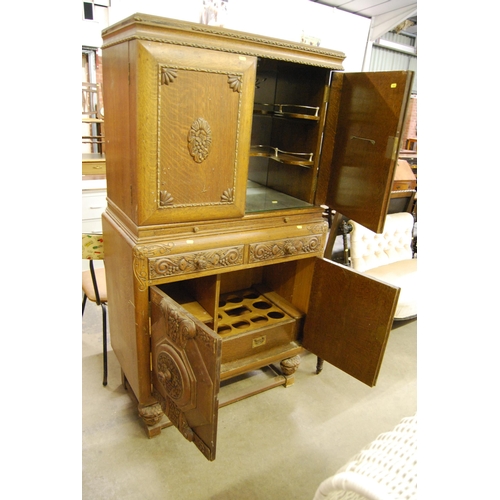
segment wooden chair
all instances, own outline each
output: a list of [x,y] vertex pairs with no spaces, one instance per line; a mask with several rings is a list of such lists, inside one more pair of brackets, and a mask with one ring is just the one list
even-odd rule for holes
[[94,268],[94,260],[104,260],[104,251],[103,238],[101,234],[96,234],[82,233],[82,259],[89,260],[89,270],[82,272],[82,288],[83,292],[82,311],[82,318],[84,313],[87,298],[101,307],[102,313],[103,347],[103,385],[107,386],[107,293],[105,271],[104,267]]

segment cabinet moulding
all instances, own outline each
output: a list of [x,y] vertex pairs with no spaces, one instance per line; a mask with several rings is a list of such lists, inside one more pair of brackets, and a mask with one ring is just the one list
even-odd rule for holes
[[[279,56],[274,54],[270,54],[266,51],[262,50],[253,50],[238,48],[233,49],[228,47],[220,47],[209,44],[197,43],[190,41],[169,40],[157,37],[152,37],[134,35],[103,45],[101,49],[106,49],[115,45],[136,40],[145,41],[197,48],[257,57],[262,57],[265,52],[266,58],[286,62],[297,62],[299,58]],[[342,64],[327,62],[320,62],[305,58],[300,60],[300,63],[304,65],[330,68],[331,70],[344,71]],[[288,49],[296,49],[298,46],[279,43],[275,41],[274,45]],[[313,50],[316,54],[324,56],[331,56],[331,54],[317,50]],[[343,60],[346,57],[341,53],[335,54]],[[270,45],[267,40],[260,40],[263,45]],[[310,52],[308,45],[308,52]]]

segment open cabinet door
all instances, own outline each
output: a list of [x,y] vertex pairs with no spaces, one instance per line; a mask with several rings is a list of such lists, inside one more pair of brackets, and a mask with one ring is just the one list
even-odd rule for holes
[[151,287],[151,338],[153,395],[157,398],[164,412],[170,420],[187,439],[195,444],[208,460],[215,460],[218,414],[218,396],[220,384],[220,367],[222,339],[158,288]]
[[[329,108],[330,117],[325,136],[325,150],[331,165],[325,165],[325,169],[330,170],[326,204],[346,217],[352,219],[377,233],[382,233],[388,208],[397,157],[400,146],[400,139],[410,95],[413,73],[408,71],[390,71],[392,72],[356,73],[334,73]],[[338,120],[332,119],[338,109]]]
[[375,385],[382,361],[393,320],[399,295],[400,289],[328,260],[317,258],[315,264],[309,306],[304,327],[303,346],[309,351],[371,387]]

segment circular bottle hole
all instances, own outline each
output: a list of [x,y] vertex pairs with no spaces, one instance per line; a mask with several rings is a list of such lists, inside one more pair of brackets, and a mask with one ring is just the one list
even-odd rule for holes
[[247,321],[239,321],[237,322],[232,324],[233,327],[239,329],[246,328],[250,326],[250,323]]
[[268,309],[272,307],[270,303],[263,301],[258,301],[253,303],[253,306],[258,309]]
[[226,301],[222,300],[220,300],[219,303],[219,307],[224,307],[226,305]]
[[284,313],[277,311],[272,311],[268,313],[268,316],[273,319],[280,319],[284,317]]
[[250,292],[245,293],[244,296],[245,299],[257,299],[259,296],[259,294],[255,292],[250,291]]
[[228,333],[232,330],[231,326],[227,325],[219,325],[218,330],[217,328],[217,333],[220,334],[224,334]]
[[229,297],[225,300],[230,303],[239,303],[243,300],[241,296],[231,296],[233,297]]
[[251,320],[254,323],[260,323],[267,322],[268,320],[268,318],[264,316],[258,316],[251,318]]

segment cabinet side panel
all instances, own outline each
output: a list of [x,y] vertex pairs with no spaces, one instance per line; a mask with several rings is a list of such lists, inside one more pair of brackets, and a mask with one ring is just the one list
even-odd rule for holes
[[133,183],[131,179],[131,148],[129,102],[129,72],[128,43],[124,43],[108,47],[103,50],[103,96],[106,125],[106,163],[107,195],[127,216],[131,217],[131,187]]
[[108,298],[109,321],[111,345],[126,378],[140,404],[150,404],[154,402],[151,396],[150,384],[149,355],[149,344],[148,294],[147,287],[140,297],[136,296],[136,280],[134,276],[133,248],[131,243],[108,218],[106,212],[103,216],[103,230],[105,246],[105,262]]

